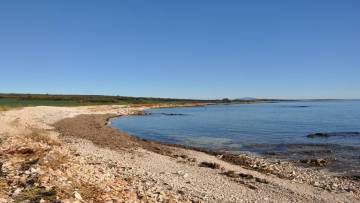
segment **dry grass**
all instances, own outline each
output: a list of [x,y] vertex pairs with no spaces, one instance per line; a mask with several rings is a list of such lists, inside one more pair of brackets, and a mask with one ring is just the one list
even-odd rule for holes
[[103,190],[96,185],[85,182],[72,178],[67,178],[72,182],[72,186],[71,188],[67,187],[63,188],[58,188],[58,192],[57,195],[60,199],[64,199],[75,196],[74,195],[74,191],[75,191],[80,194],[81,198],[86,201],[83,202],[102,202],[104,201],[100,198],[105,194]]
[[0,106],[0,113],[2,111],[6,111],[12,109],[11,107],[5,106]]
[[1,196],[5,196],[7,195],[7,191],[4,189],[8,187],[7,180],[4,179],[0,177],[0,189],[1,187],[0,194],[0,198]]
[[0,104],[0,112],[4,111],[13,110],[17,110],[23,108],[23,106],[10,106],[6,105],[4,106]]
[[77,184],[76,187],[81,195],[83,199],[88,200],[98,201],[100,200],[99,198],[104,195],[104,193],[100,188],[95,185],[94,185],[87,183],[79,183],[81,184]]
[[39,142],[47,144],[51,146],[60,146],[61,144],[61,142],[57,139],[54,137],[53,137],[46,133],[42,132],[32,132],[31,134],[25,135],[25,137],[32,140],[36,142]]
[[56,193],[57,193],[55,189],[52,189],[48,191],[43,187],[33,186],[23,190],[19,195],[15,197],[15,202],[19,202],[28,201],[30,200],[30,202],[40,202],[41,199],[46,200],[48,201],[46,202],[52,202],[56,200]]
[[61,165],[68,162],[70,158],[58,151],[53,151],[46,156],[46,161],[43,160],[41,165],[45,166],[46,167],[50,168],[54,170],[58,169]]

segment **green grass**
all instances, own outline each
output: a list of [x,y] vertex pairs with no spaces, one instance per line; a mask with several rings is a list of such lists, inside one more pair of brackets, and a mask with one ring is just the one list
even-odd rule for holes
[[111,96],[97,95],[60,95],[38,94],[0,94],[0,110],[6,110],[10,108],[22,107],[29,106],[73,106],[96,105],[117,104],[121,105],[140,104],[172,104],[195,103],[252,103],[263,102],[276,101],[274,100],[263,99],[245,100],[238,99],[236,100],[225,99],[219,100],[204,100],[184,99],[162,98],[140,97]]
[[79,105],[81,104],[77,101],[73,100],[47,100],[29,99],[25,99],[7,98],[0,98],[0,106],[14,107],[33,106],[70,106]]
[[36,94],[0,94],[0,105],[3,109],[8,108],[20,107],[29,106],[72,106],[93,105],[116,104],[121,104],[125,105],[134,104],[149,104],[172,103],[190,103],[208,102],[203,100],[174,99],[168,98],[156,98],[134,97],[111,96],[93,95],[58,95]]

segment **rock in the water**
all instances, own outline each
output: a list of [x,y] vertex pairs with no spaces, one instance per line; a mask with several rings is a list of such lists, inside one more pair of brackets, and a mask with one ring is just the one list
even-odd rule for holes
[[321,138],[319,137],[325,138],[335,136],[360,136],[360,132],[322,132],[318,133],[312,133],[306,136],[309,138]]
[[162,115],[171,116],[182,116],[187,114],[177,113],[161,113]]

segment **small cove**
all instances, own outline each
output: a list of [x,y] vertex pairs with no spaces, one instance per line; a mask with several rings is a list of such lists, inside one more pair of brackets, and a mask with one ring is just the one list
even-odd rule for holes
[[333,101],[311,101],[247,104],[213,105],[198,107],[171,108],[153,109],[145,110],[148,115],[140,116],[124,116],[112,120],[112,125],[138,137],[163,142],[216,150],[230,151],[235,153],[245,151],[265,155],[274,154],[276,158],[289,159],[315,158],[319,157],[340,160],[341,164],[350,164],[355,171],[359,170],[360,162],[360,136],[336,136],[309,138],[308,134],[322,132],[360,132],[360,101],[356,100],[335,100]]

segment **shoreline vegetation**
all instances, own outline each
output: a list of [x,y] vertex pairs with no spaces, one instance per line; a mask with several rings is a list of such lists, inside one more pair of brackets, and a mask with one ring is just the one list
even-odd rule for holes
[[0,93],[0,107],[13,107],[36,106],[76,106],[99,105],[144,105],[167,104],[175,104],[179,105],[186,104],[194,104],[205,103],[209,104],[232,103],[256,103],[267,102],[290,101],[294,100],[266,99],[255,99],[250,98],[246,99],[226,99],[228,98],[210,100],[188,99],[164,98],[142,97],[115,96],[95,95],[68,95],[34,94],[27,94],[7,93],[9,94]]
[[270,99],[247,98],[239,99],[230,99],[226,98],[220,99],[189,99],[167,98],[145,97],[116,96],[98,95],[72,95],[50,94],[35,94],[13,93],[0,93],[0,111],[19,107],[34,106],[79,106],[102,105],[143,105],[168,104],[182,105],[185,104],[224,104],[243,104],[262,103],[283,102],[306,101],[331,101],[342,100],[340,99]]
[[285,161],[277,161],[253,155],[210,152],[203,152],[189,148],[163,144],[134,137],[109,126],[109,119],[115,116],[137,114],[150,107],[167,107],[201,105],[200,103],[182,103],[184,104],[107,105],[66,107],[49,107],[45,106],[18,108],[0,113],[0,188],[0,202],[20,202],[28,200],[32,202],[178,202],[325,202],[358,202],[360,198],[360,183],[358,179],[353,179],[318,168],[304,168]]
[[99,95],[74,95],[52,94],[36,94],[14,93],[0,93],[0,112],[16,108],[35,106],[58,106],[69,107],[84,106],[107,105],[129,105],[132,107],[143,106],[154,107],[157,105],[170,105],[170,107],[174,107],[184,105],[190,105],[194,106],[197,105],[230,104],[244,104],[265,103],[284,102],[307,101],[335,101],[340,99],[292,99],[294,100],[286,99],[262,99],[254,98],[232,99],[225,98],[221,99],[188,99],[168,98],[146,97],[117,96]]

